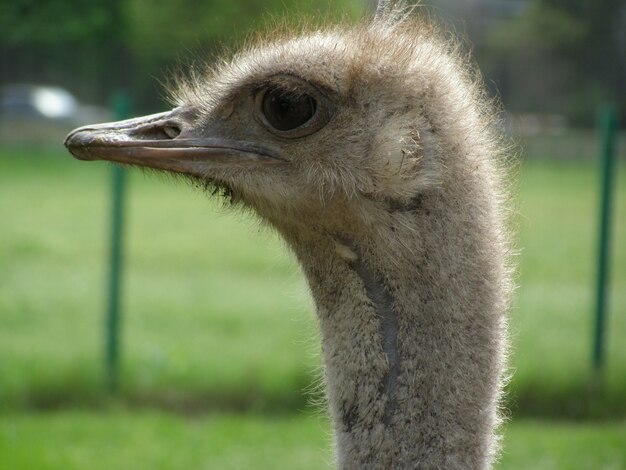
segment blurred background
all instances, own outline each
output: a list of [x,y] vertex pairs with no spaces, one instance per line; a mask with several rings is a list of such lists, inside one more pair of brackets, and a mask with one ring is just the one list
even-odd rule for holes
[[[203,468],[332,469],[331,430],[322,405],[321,364],[313,305],[297,266],[276,235],[252,219],[228,212],[197,190],[134,171],[123,173],[105,164],[76,162],[62,148],[63,135],[78,125],[167,109],[162,84],[175,69],[198,60],[211,60],[277,16],[357,19],[374,3],[363,0],[231,0],[227,1],[75,0],[13,0],[0,8],[0,469]],[[511,378],[505,403],[510,420],[503,429],[505,450],[498,469],[626,469],[626,145],[618,123],[626,123],[626,0],[429,0],[423,7],[462,38],[483,72],[491,94],[503,102],[506,130],[518,147],[519,173],[514,191],[519,251],[519,287],[511,317]],[[111,321],[111,267],[112,223],[121,221],[118,319]],[[599,258],[602,214],[607,222],[604,264]],[[598,324],[598,284],[604,284],[604,314]],[[117,215],[112,211],[114,195],[120,196]],[[606,269],[603,283],[598,281],[602,263]]]

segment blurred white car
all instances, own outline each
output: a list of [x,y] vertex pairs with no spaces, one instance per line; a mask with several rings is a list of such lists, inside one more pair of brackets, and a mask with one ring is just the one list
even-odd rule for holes
[[69,119],[74,116],[78,107],[77,100],[67,91],[61,88],[46,86],[18,85],[9,85],[2,88],[1,100],[0,103],[1,109],[0,113],[4,119]]
[[113,117],[111,112],[103,107],[82,104],[68,91],[59,87],[42,85],[22,84],[11,84],[0,87],[0,144],[15,142],[44,143],[48,142],[54,144],[61,142],[65,134],[75,127],[88,124],[111,121]]

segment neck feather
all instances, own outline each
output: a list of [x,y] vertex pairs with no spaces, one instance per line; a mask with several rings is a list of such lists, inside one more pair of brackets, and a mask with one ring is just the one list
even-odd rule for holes
[[351,236],[322,233],[303,237],[284,234],[300,261],[315,299],[321,331],[329,404],[335,428],[338,464],[341,469],[437,468],[456,469],[487,469],[498,446],[494,431],[498,423],[497,408],[503,367],[506,299],[506,272],[502,263],[504,246],[489,221],[470,213],[450,214],[450,210],[440,212],[436,203],[412,212],[392,214],[386,223],[365,235]]

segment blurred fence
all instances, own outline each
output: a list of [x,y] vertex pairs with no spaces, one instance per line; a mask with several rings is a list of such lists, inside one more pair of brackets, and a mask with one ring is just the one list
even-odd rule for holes
[[[520,145],[523,155],[532,158],[547,158],[559,160],[576,160],[593,159],[597,158],[600,150],[600,146],[599,142],[600,138],[598,131],[591,129],[571,129],[556,133],[538,133],[530,135],[519,135],[513,136],[516,142]],[[618,137],[618,158],[622,159],[626,159],[626,132],[621,132]]]

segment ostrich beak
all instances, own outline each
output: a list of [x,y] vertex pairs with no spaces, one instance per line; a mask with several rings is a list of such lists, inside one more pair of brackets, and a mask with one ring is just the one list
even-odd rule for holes
[[84,126],[74,130],[65,138],[65,145],[74,157],[81,160],[104,160],[200,176],[205,176],[208,165],[218,165],[241,166],[277,164],[284,163],[273,150],[249,142],[226,139],[218,136],[204,137],[209,130],[203,130],[203,136],[198,137],[193,127],[192,113],[181,108],[177,108],[171,111],[115,122]]

